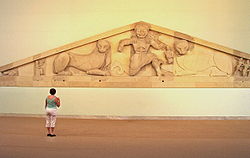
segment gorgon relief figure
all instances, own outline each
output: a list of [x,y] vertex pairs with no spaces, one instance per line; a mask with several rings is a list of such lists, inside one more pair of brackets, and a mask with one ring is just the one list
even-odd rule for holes
[[130,58],[129,73],[130,76],[133,76],[137,74],[145,65],[152,64],[153,67],[156,72],[157,76],[162,76],[161,68],[161,64],[163,64],[163,60],[158,59],[156,55],[150,52],[150,47],[152,47],[157,50],[161,49],[163,50],[167,49],[167,45],[161,42],[157,42],[156,40],[151,37],[150,27],[151,26],[145,23],[141,22],[137,23],[134,29],[134,31],[135,35],[128,39],[124,39],[120,41],[118,48],[118,51],[122,53],[124,46],[132,45],[132,51],[133,53]]

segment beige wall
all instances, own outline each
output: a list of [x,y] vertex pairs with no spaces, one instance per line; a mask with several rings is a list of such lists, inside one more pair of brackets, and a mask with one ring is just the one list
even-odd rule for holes
[[[250,101],[249,89],[202,89],[193,89],[189,88],[183,89],[179,88],[175,89],[168,89],[128,88],[119,89],[109,88],[57,88],[58,93],[57,94],[61,99],[62,106],[59,111],[59,115],[82,115],[127,116],[212,116],[249,116],[250,112],[249,99]],[[1,113],[11,113],[34,114],[44,114],[44,101],[48,93],[48,88],[0,88],[1,97],[0,97]]]
[[[112,0],[74,0],[56,0],[52,1],[48,0],[33,1],[29,0],[10,0],[0,2],[0,44],[1,52],[0,65],[4,65],[71,42],[82,39],[115,28],[142,20],[157,25],[181,32],[245,52],[249,53],[250,49],[249,45],[250,39],[250,0],[244,0],[237,1],[233,0],[167,0],[132,1]],[[100,115],[139,116],[146,115],[150,116],[189,115],[250,115],[249,97],[250,89],[107,89],[85,88],[58,88],[58,95],[61,97],[63,106],[60,110],[60,114],[71,115]],[[48,88],[10,88],[4,87],[0,89],[0,113],[20,113],[39,114],[43,113],[43,108],[44,99],[47,94]]]
[[250,53],[249,40],[250,42],[250,1],[248,0],[152,0],[66,0],[5,0],[0,2],[0,45],[1,51],[0,66],[17,60],[32,56],[43,51],[47,50],[72,42],[79,40],[122,26],[142,20],[157,25],[181,32],[226,46],[245,52]]

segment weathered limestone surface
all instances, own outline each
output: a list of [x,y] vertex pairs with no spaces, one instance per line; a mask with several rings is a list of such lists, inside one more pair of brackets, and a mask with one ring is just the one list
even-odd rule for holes
[[38,54],[28,58],[0,67],[0,86],[30,86],[39,87],[44,86],[48,87],[52,86],[57,87],[164,87],[237,87],[250,87],[250,54],[238,51],[171,30],[143,22],[138,22],[98,35]]

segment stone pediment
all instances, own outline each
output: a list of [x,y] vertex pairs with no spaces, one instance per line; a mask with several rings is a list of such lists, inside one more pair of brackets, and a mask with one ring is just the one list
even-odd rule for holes
[[144,22],[138,22],[85,39],[50,50],[16,62],[0,67],[1,76],[0,77],[0,86],[4,86],[59,87],[250,87],[249,79],[250,77],[250,54],[242,52],[200,39],[178,32]]

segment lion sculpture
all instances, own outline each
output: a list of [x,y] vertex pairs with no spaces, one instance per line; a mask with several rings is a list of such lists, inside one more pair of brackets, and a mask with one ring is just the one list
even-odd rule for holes
[[54,63],[54,73],[58,74],[59,75],[72,75],[72,74],[68,69],[69,67],[73,67],[81,71],[85,72],[89,75],[95,75],[106,76],[110,75],[109,69],[110,65],[110,53],[111,47],[109,42],[105,40],[98,40],[96,44],[96,47],[90,54],[84,55],[77,54],[70,52],[60,54],[55,58]]

